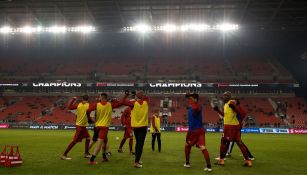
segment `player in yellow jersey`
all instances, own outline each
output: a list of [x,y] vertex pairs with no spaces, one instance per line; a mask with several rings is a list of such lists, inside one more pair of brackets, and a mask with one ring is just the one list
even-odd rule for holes
[[241,111],[236,104],[237,103],[236,101],[231,99],[231,94],[228,90],[223,94],[224,104],[224,108],[223,112],[219,112],[223,117],[224,115],[224,132],[221,139],[220,154],[220,159],[219,159],[217,164],[220,165],[224,165],[224,161],[227,151],[227,146],[231,141],[236,142],[240,149],[245,159],[244,167],[245,166],[251,167],[253,162],[249,159],[247,151],[241,139],[241,134],[240,129],[241,131],[241,125],[239,119],[237,118],[237,114],[242,116],[245,115],[240,113],[242,113]]
[[157,108],[154,112],[153,117],[152,115],[151,123],[150,132],[152,135],[152,151],[156,150],[155,149],[155,141],[157,137],[158,145],[158,151],[161,152],[161,132],[160,125],[161,121],[160,123],[159,111]]
[[143,91],[137,91],[135,96],[135,100],[133,101],[126,100],[124,101],[124,105],[130,106],[131,110],[131,126],[133,129],[136,142],[135,149],[135,156],[134,167],[136,168],[140,168],[142,167],[142,163],[140,160],[142,155],[144,143],[146,137],[148,124],[148,119],[149,101],[147,96],[145,96]]
[[88,122],[90,119],[89,115],[91,110],[93,110],[93,106],[89,104],[89,97],[88,95],[84,95],[81,102],[80,103],[76,103],[77,99],[75,96],[70,102],[68,106],[69,111],[70,110],[76,110],[76,131],[73,139],[69,145],[68,146],[64,153],[61,157],[62,160],[70,160],[71,158],[67,156],[67,155],[72,148],[79,142],[81,142],[84,138],[86,139],[85,144],[85,153],[84,157],[87,158],[90,156],[89,152],[89,148],[90,136],[86,127],[90,124]]
[[108,159],[106,153],[106,148],[108,140],[108,136],[107,138],[109,128],[111,121],[112,113],[113,109],[121,106],[121,103],[117,101],[109,102],[108,101],[108,96],[105,92],[100,95],[101,101],[97,103],[93,110],[96,110],[96,116],[95,127],[96,131],[98,134],[98,138],[96,146],[94,152],[91,157],[90,160],[89,164],[98,164],[95,160],[96,157],[102,148],[103,150],[103,161],[107,163]]

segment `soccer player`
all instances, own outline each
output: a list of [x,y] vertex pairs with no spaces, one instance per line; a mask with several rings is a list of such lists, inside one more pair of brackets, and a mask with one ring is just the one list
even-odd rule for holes
[[227,145],[232,141],[236,142],[240,149],[245,159],[244,167],[245,166],[250,167],[252,166],[252,162],[249,158],[247,150],[243,143],[241,139],[241,125],[237,116],[238,115],[242,116],[246,116],[246,111],[244,115],[244,111],[241,108],[237,106],[236,101],[231,99],[231,93],[228,91],[223,94],[224,104],[224,112],[218,111],[223,117],[224,115],[224,134],[223,134],[221,139],[220,154],[220,159],[219,159],[217,164],[220,165],[224,165],[224,161],[227,151]]
[[188,103],[188,123],[189,127],[188,128],[188,132],[186,137],[185,152],[186,164],[185,162],[184,167],[188,168],[192,167],[190,165],[190,155],[192,146],[196,145],[196,147],[200,148],[205,159],[207,165],[205,169],[203,170],[211,172],[212,170],[209,154],[207,149],[205,145],[205,131],[203,127],[202,120],[202,111],[203,113],[202,107],[199,103],[199,95],[195,93],[191,94],[186,94],[186,96]]
[[106,153],[107,144],[108,140],[108,136],[107,138],[109,127],[111,122],[111,118],[112,112],[113,109],[121,106],[121,103],[117,101],[109,102],[108,101],[108,95],[105,93],[103,93],[99,96],[101,97],[101,101],[97,103],[96,104],[93,110],[97,109],[96,110],[96,117],[95,126],[96,130],[98,133],[98,138],[96,146],[94,152],[91,157],[90,160],[89,164],[98,164],[95,160],[96,156],[100,151],[102,147],[103,149],[103,161],[107,163],[108,159]]
[[89,122],[89,117],[90,111],[92,111],[94,107],[95,106],[90,105],[89,102],[89,97],[88,95],[84,95],[81,102],[80,103],[76,103],[77,98],[75,97],[71,100],[68,106],[69,111],[70,110],[76,110],[76,117],[77,115],[76,122],[76,131],[73,139],[69,145],[68,146],[64,153],[60,158],[63,160],[70,160],[71,158],[67,156],[67,155],[72,148],[79,142],[80,142],[84,139],[86,139],[85,144],[85,152],[84,156],[85,158],[89,158],[90,154],[89,153],[89,148],[90,136],[86,127],[89,125],[88,120]]
[[161,136],[160,123],[159,110],[155,110],[151,120],[151,124],[150,131],[152,135],[152,151],[156,150],[155,149],[155,141],[157,137],[158,145],[158,151],[161,152]]
[[131,155],[132,155],[136,154],[132,151],[133,141],[133,134],[131,126],[131,108],[129,107],[127,107],[124,111],[121,116],[121,123],[124,127],[125,128],[124,135],[122,139],[119,147],[118,150],[119,153],[123,153],[122,148],[128,138],[129,140],[129,150]]
[[135,96],[135,100],[133,101],[124,100],[124,104],[130,107],[131,109],[131,127],[133,128],[136,142],[135,149],[135,156],[134,167],[137,168],[142,168],[142,163],[140,160],[142,155],[144,143],[146,137],[148,124],[148,119],[149,101],[147,96],[145,96],[143,91],[137,91]]

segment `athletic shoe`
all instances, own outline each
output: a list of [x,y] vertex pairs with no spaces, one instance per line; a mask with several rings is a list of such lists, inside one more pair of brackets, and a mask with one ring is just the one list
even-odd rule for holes
[[99,163],[96,161],[91,161],[87,163],[90,165],[95,165]]
[[[220,157],[218,157],[216,158],[214,159],[218,161],[220,160]],[[226,159],[227,158],[224,158],[224,162]]]
[[250,160],[254,161],[256,159],[253,157],[249,157],[249,161]]
[[91,158],[91,155],[89,154],[84,154],[84,158]]
[[245,160],[245,163],[242,165],[248,167],[252,167],[252,161],[250,160]]
[[123,153],[122,149],[118,149],[118,153]]
[[135,162],[134,165],[135,168],[142,168],[142,164],[141,164],[137,162]]
[[220,165],[224,165],[225,164],[224,159],[219,159],[217,163],[215,164]]
[[190,168],[192,166],[189,164],[185,163],[184,166],[186,168]]
[[211,172],[212,170],[212,168],[206,168],[208,167],[204,168],[204,172],[205,171]]
[[62,155],[60,158],[62,160],[71,160],[72,158]]
[[230,158],[231,156],[232,155],[227,153],[226,156],[226,157]]
[[111,156],[113,154],[111,152],[107,152],[106,154],[107,156]]

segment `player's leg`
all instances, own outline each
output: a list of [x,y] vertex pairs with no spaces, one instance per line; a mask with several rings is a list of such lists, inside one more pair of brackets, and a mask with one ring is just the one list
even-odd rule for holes
[[234,142],[232,141],[230,142],[229,143],[227,147],[227,150],[226,157],[230,157],[231,155],[234,144]]
[[87,139],[86,137],[85,144],[85,152],[84,157],[86,158],[90,158],[91,156],[89,152],[90,138],[89,136]]
[[93,153],[90,159],[90,163],[88,164],[97,164],[97,162],[95,162],[95,159],[98,154],[100,151],[102,147],[103,143],[103,139],[101,139],[99,138],[97,142]]
[[136,161],[136,162],[140,162],[141,156],[142,156],[143,148],[147,132],[147,127],[138,128],[140,129],[139,138],[139,142],[140,140],[139,145],[138,153],[135,154],[137,154]]
[[161,133],[157,133],[158,149],[158,151],[161,152]]
[[67,155],[70,151],[77,143],[78,142],[82,141],[82,138],[80,126],[79,128],[77,125],[76,130],[76,131],[73,139],[67,147],[65,151],[61,157],[62,160],[69,160],[72,158],[68,157],[67,156]]
[[203,170],[208,171],[212,171],[211,163],[209,153],[205,145],[206,145],[205,140],[205,133],[203,129],[199,130],[197,142],[197,144],[200,149],[201,150],[206,162],[206,168]]
[[184,167],[189,168],[190,168],[190,156],[192,144],[191,146],[190,142],[191,144],[190,137],[190,133],[188,132],[186,136],[186,141],[185,148],[184,153],[185,151],[185,157],[186,161],[184,165]]
[[131,135],[129,139],[129,150],[131,155],[134,155],[136,153],[134,152],[133,152],[132,148],[133,150],[133,136],[131,131]]
[[255,159],[254,156],[253,156],[248,148],[244,143],[243,141],[242,143],[246,150],[249,158],[250,160],[254,160]]
[[220,157],[217,164],[220,165],[224,165],[224,160],[226,156],[227,149],[227,145],[229,141],[227,140],[225,136],[225,131],[223,135],[222,135],[220,147]]
[[119,146],[118,151],[120,153],[124,152],[122,150],[122,148],[125,143],[127,138],[126,137],[127,128],[125,126],[124,130],[124,134]]
[[151,141],[152,145],[152,151],[156,150],[155,149],[155,145],[156,135],[157,137],[156,133],[152,133],[152,143]]
[[246,166],[251,167],[252,165],[251,159],[250,161],[248,155],[246,148],[243,143],[241,139],[241,136],[239,128],[238,130],[234,130],[236,131],[234,135],[234,142],[235,140],[242,153],[244,157],[245,161],[244,166]]
[[139,129],[141,128],[134,128],[134,134],[136,142],[135,147],[135,160],[134,167],[136,168],[140,168],[143,166],[136,160],[139,160],[139,150],[140,138],[139,134],[140,136],[140,131]]
[[102,148],[103,152],[102,150],[103,161],[106,162],[108,161],[107,153],[109,153],[108,138],[106,137],[103,143]]

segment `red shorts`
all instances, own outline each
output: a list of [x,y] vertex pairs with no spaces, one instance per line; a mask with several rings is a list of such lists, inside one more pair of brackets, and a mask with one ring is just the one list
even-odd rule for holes
[[199,128],[201,129],[191,130],[193,131],[188,131],[186,138],[186,144],[190,145],[191,146],[197,145],[196,146],[196,147],[203,146],[205,146],[205,132],[203,128]]
[[77,142],[81,142],[84,138],[89,138],[90,136],[86,127],[84,126],[76,126],[76,131],[74,137],[74,139],[73,140]]
[[222,137],[224,137],[226,140],[231,141],[240,141],[241,139],[241,129],[240,125],[225,125],[224,128],[224,133]]
[[125,139],[132,137],[133,135],[132,128],[130,127],[125,127],[124,138],[127,138]]
[[96,131],[98,134],[98,139],[107,140],[107,138],[109,127],[102,127],[98,126],[97,128],[96,126]]

